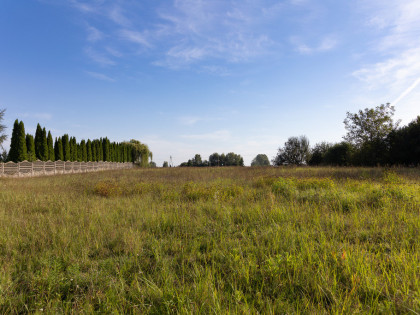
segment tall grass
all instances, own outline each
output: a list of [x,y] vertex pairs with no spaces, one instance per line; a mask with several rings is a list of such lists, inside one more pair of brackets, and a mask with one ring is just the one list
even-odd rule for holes
[[338,168],[220,168],[176,169],[144,169],[20,179],[0,179],[0,313],[112,313],[259,313],[263,314],[294,313],[420,313],[420,169]]

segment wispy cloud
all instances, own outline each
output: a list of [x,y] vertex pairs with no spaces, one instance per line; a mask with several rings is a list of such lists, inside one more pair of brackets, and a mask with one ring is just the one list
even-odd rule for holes
[[186,139],[199,140],[209,140],[226,141],[230,139],[231,135],[231,133],[227,130],[219,130],[212,132],[208,133],[198,134],[182,135],[181,137]]
[[404,98],[412,92],[420,83],[420,78],[419,78],[411,85],[402,93],[398,97],[398,98],[391,104],[396,105]]
[[103,52],[99,52],[95,50],[95,49],[91,47],[87,47],[85,50],[85,52],[90,59],[99,64],[103,66],[106,66],[115,65],[115,62],[107,55]]
[[[87,39],[90,47],[85,51],[89,58],[102,65],[113,65],[122,55],[139,57],[144,53],[147,57],[154,56],[148,61],[155,65],[173,69],[192,68],[200,72],[206,72],[218,75],[227,75],[226,66],[241,63],[247,63],[278,55],[289,43],[289,35],[279,25],[291,23],[302,24],[308,21],[302,16],[307,14],[312,17],[316,14],[312,0],[292,0],[277,2],[270,0],[253,0],[239,1],[235,0],[217,1],[187,0],[170,0],[161,4],[152,2],[146,5],[133,1],[92,0],[93,1],[68,0],[71,6],[80,12],[87,25]],[[334,37],[328,36],[311,45],[302,41],[294,43],[296,50],[302,54],[312,54],[332,50],[338,43]],[[299,18],[292,22],[288,19],[290,14],[298,14]],[[108,47],[113,47],[120,55],[113,54]]]
[[51,113],[47,113],[43,112],[37,113],[26,112],[24,113],[19,115],[19,116],[24,117],[32,117],[43,121],[47,121],[52,119],[53,115]]
[[89,13],[96,12],[95,6],[90,4],[85,3],[75,0],[71,0],[69,1],[72,6],[78,10],[84,13]]
[[[113,46],[125,50],[130,49],[130,45],[139,45],[144,48],[154,49],[155,59],[154,64],[171,68],[187,67],[204,60],[212,60],[212,64],[208,64],[210,71],[213,66],[218,66],[216,61],[232,63],[247,62],[259,56],[265,56],[278,45],[270,33],[275,34],[269,27],[271,21],[278,17],[285,6],[274,5],[268,0],[238,2],[233,0],[217,1],[174,0],[167,3],[163,6],[155,5],[148,8],[149,19],[145,21],[142,10],[145,8],[132,2],[97,0],[90,2],[70,0],[70,5],[81,13],[86,21],[87,26],[87,41],[94,43],[107,39],[101,46],[91,47],[85,51],[89,58],[102,65],[111,65],[115,63],[113,56],[105,47]],[[100,28],[95,24],[101,24]],[[221,73],[219,70],[213,73]]]
[[202,118],[195,116],[182,116],[184,117],[179,117],[178,120],[182,125],[193,125],[202,120]]
[[122,39],[138,44],[143,45],[141,46],[151,47],[151,45],[147,39],[146,38],[145,34],[135,31],[127,29],[124,29],[120,31],[120,35]]
[[112,78],[104,74],[96,72],[89,71],[85,71],[86,74],[96,79],[97,79],[110,82],[115,82],[115,79]]
[[227,69],[225,67],[213,65],[205,65],[201,67],[200,72],[202,72],[218,76],[223,77],[230,76],[231,74],[231,72]]
[[121,26],[127,27],[131,25],[131,21],[126,16],[123,11],[123,8],[116,3],[107,11],[108,15],[108,16],[112,21]]
[[392,53],[392,57],[387,58],[383,61],[372,64],[368,64],[364,67],[352,73],[355,77],[367,84],[370,89],[387,87],[398,88],[405,87],[409,81],[412,81],[420,75],[420,48],[414,48],[412,49],[403,49],[398,52]]
[[291,40],[292,43],[295,47],[296,51],[297,51],[301,54],[308,55],[316,53],[326,52],[332,50],[337,47],[338,41],[332,36],[327,36],[321,40],[318,44],[311,46],[303,42],[300,38],[296,37],[292,37]]
[[380,35],[377,40],[371,43],[373,53],[382,60],[374,63],[366,64],[362,67],[353,73],[353,75],[368,85],[372,89],[389,89],[397,91],[405,90],[407,86],[420,77],[420,38],[419,34],[420,28],[420,2],[417,0],[410,0],[402,1],[394,0],[386,1],[372,0],[360,4],[367,13],[366,25],[377,30]]
[[89,25],[87,27],[88,36],[87,34],[87,40],[90,42],[95,42],[100,40],[104,38],[104,37],[103,33],[96,28]]

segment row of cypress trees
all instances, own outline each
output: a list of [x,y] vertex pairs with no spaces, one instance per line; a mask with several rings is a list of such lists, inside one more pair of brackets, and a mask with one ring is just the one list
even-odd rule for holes
[[77,161],[81,162],[98,161],[127,162],[133,162],[136,158],[135,147],[129,142],[118,143],[112,142],[106,137],[98,139],[77,142],[75,137],[69,137],[68,133],[55,139],[54,143],[50,130],[47,134],[45,127],[43,128],[38,124],[34,138],[31,134],[25,134],[25,130],[23,122],[16,119],[13,129],[10,150],[8,156],[8,161],[19,162],[26,160],[31,161],[41,160],[42,161],[55,161],[59,160],[66,161]]

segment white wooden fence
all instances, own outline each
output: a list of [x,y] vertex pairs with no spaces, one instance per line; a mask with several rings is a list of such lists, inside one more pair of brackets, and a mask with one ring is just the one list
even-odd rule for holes
[[133,168],[134,164],[130,162],[121,163],[115,162],[86,162],[54,161],[56,162],[49,161],[45,162],[37,160],[39,161],[31,162],[25,161],[17,163],[12,162],[4,163],[0,163],[0,177],[5,176],[22,177],[31,176],[76,173],[88,172],[115,169],[126,169]]

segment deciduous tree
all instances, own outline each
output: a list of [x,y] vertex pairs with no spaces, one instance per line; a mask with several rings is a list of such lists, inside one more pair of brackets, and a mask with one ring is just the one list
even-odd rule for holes
[[388,135],[392,131],[398,127],[399,122],[394,123],[392,118],[396,109],[388,103],[375,107],[377,108],[366,108],[363,110],[359,110],[358,113],[353,113],[347,112],[344,122],[347,133],[344,139],[358,149],[362,148],[362,145],[368,142],[379,141],[385,140]]
[[301,165],[307,163],[310,157],[309,141],[304,135],[299,137],[290,137],[285,143],[283,148],[279,148],[277,155],[272,161],[274,165]]
[[308,162],[309,165],[313,166],[320,165],[324,163],[325,163],[325,155],[327,151],[331,148],[332,144],[325,142],[320,142],[322,143],[317,143],[311,150],[311,156]]
[[252,166],[269,166],[270,164],[270,162],[266,154],[259,154],[252,160],[251,165]]
[[3,145],[2,147],[3,142],[7,139],[7,135],[4,133],[6,129],[6,126],[1,123],[3,121],[4,117],[5,109],[1,109],[3,110],[0,110],[0,149],[3,149]]

